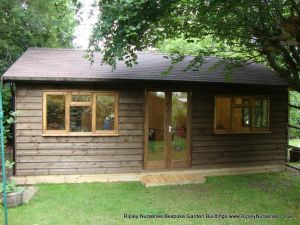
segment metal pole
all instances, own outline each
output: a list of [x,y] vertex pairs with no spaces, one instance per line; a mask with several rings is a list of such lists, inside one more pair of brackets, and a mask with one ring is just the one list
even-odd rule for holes
[[4,142],[4,135],[3,118],[4,116],[2,102],[2,79],[0,82],[0,124],[1,142],[1,146],[2,172],[3,191],[3,199],[4,213],[4,217],[5,225],[8,225],[8,220],[7,203],[7,199],[6,180],[6,172],[5,161]]

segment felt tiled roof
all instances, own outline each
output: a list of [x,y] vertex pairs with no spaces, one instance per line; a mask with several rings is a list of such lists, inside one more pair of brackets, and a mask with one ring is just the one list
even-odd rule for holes
[[[29,48],[6,72],[2,78],[7,81],[44,81],[89,82],[121,81],[130,80],[157,81],[168,81],[210,83],[225,83],[229,81],[225,79],[225,73],[223,67],[218,67],[215,69],[210,69],[219,59],[212,57],[207,57],[205,62],[201,68],[197,71],[187,70],[189,71],[183,71],[193,57],[186,57],[184,61],[173,65],[174,67],[170,74],[166,75],[162,75],[162,71],[164,71],[171,65],[170,60],[163,57],[163,54],[147,53],[138,53],[138,64],[133,66],[132,68],[128,68],[123,62],[118,62],[116,70],[112,71],[111,65],[100,65],[101,55],[95,55],[95,64],[91,64],[84,56],[86,52],[82,50],[62,49]],[[239,68],[234,69],[230,77],[229,83],[242,84],[279,85],[288,85],[285,81],[277,76],[275,72],[260,64],[253,63]]]

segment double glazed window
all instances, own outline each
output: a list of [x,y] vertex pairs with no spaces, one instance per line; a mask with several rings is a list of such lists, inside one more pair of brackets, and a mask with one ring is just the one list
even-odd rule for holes
[[76,92],[72,91],[60,92],[52,92],[44,92],[43,105],[43,134],[66,134],[73,135],[71,134],[79,135],[81,134],[86,135],[90,134],[101,135],[112,135],[118,133],[118,93],[114,92]]
[[218,133],[243,132],[262,132],[269,131],[269,98],[262,96],[215,96],[215,132]]

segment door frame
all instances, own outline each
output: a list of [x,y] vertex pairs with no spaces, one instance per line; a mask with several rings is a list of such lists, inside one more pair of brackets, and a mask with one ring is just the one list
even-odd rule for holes
[[[145,111],[144,134],[144,143],[143,166],[144,169],[160,169],[183,168],[189,168],[192,166],[191,153],[191,135],[192,113],[192,103],[191,105],[192,97],[192,91],[185,89],[178,89],[158,88],[154,88],[156,89],[150,88],[152,89],[145,89],[144,97],[145,107],[144,106]],[[187,152],[188,156],[186,161],[176,160],[172,161],[171,156],[172,153],[171,148],[171,136],[168,131],[168,127],[171,122],[171,108],[172,95],[171,97],[172,92],[186,92],[187,94]],[[165,151],[164,152],[164,161],[148,161],[148,144],[149,126],[148,93],[152,91],[158,91],[165,92],[165,96],[164,113],[165,116],[164,121],[164,147]]]

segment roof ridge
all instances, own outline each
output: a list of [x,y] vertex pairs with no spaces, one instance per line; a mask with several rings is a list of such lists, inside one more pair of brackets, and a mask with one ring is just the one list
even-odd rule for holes
[[[75,48],[53,48],[35,47],[28,47],[27,51],[28,50],[45,50],[52,51],[69,51],[86,52],[86,50],[85,49]],[[172,53],[153,52],[146,51],[137,51],[136,54],[149,55],[157,55],[166,56],[170,56]],[[204,56],[204,58],[209,59],[216,59],[219,57],[213,56]],[[183,56],[188,57],[193,57],[195,56],[186,54]]]
[[[74,48],[56,48],[40,47],[28,47],[27,51],[28,50],[43,50],[60,51],[86,51],[86,49]],[[140,51],[135,52],[138,54],[145,54],[162,55],[169,55],[172,53],[164,53],[156,52]]]
[[60,51],[85,51],[87,50],[76,48],[52,48],[36,47],[30,47],[26,50],[45,50]]
[[[42,50],[59,51],[86,51],[86,49],[74,48],[53,48],[37,47],[28,47],[27,51],[28,50]],[[136,54],[143,54],[160,55],[171,55],[172,53],[153,52],[145,51],[137,51]],[[184,56],[192,57],[194,56],[186,54]],[[212,56],[203,56],[206,57],[214,57]]]

